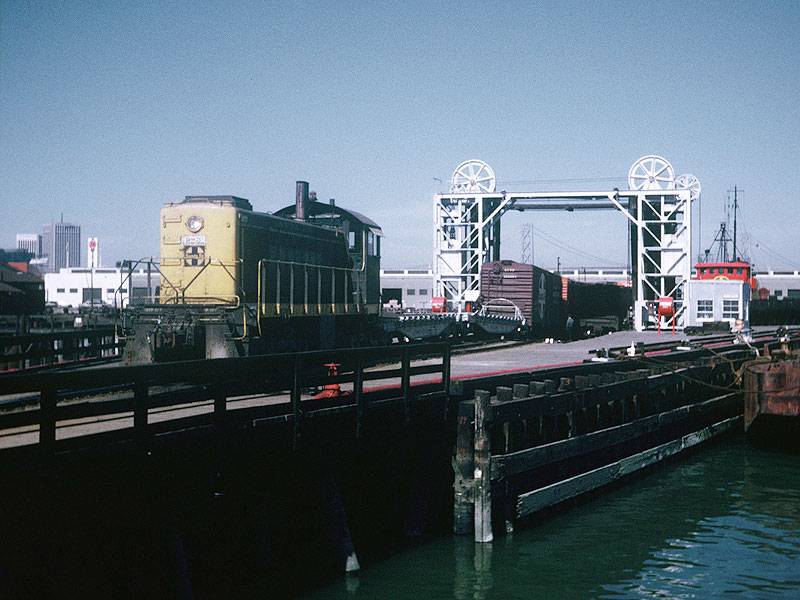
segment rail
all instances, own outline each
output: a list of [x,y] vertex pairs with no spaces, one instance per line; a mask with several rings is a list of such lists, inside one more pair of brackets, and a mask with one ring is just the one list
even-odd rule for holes
[[[275,419],[292,424],[292,442],[295,448],[302,438],[305,418],[319,410],[352,411],[355,415],[355,434],[362,435],[367,415],[374,403],[392,400],[404,403],[407,416],[410,403],[431,394],[444,397],[448,394],[450,374],[450,346],[445,343],[419,345],[322,351],[191,361],[155,365],[121,366],[73,372],[47,372],[34,375],[22,373],[0,376],[0,423],[0,436],[7,438],[17,432],[28,436],[24,449],[35,446],[45,455],[78,449],[86,444],[132,442],[145,446],[157,436],[184,431],[212,428],[222,435],[232,427],[252,428],[261,420]],[[59,428],[102,418],[106,422],[114,418],[122,425],[108,431],[56,435]],[[343,384],[347,389],[333,398],[317,401],[307,391],[310,386]],[[283,392],[288,397],[253,405],[252,398]],[[412,377],[439,373],[439,378],[412,387]],[[156,411],[169,408],[181,412],[176,418],[166,419]],[[13,401],[27,396],[35,408],[18,405],[11,411]],[[389,380],[395,383],[371,390],[364,383]],[[340,364],[339,375],[329,375],[327,366],[331,361]],[[383,364],[396,361],[388,366],[374,366],[378,356]],[[416,365],[411,362],[424,358],[428,360]],[[248,394],[251,402],[241,401]]]

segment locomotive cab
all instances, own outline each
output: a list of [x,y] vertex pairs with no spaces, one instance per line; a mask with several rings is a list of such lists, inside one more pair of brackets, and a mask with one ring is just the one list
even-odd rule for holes
[[[313,192],[304,207],[304,219],[309,223],[341,232],[346,244],[348,254],[352,263],[352,302],[360,307],[365,314],[380,314],[380,267],[382,230],[375,222],[360,213],[337,206],[333,199],[326,203],[317,201]],[[297,219],[298,209],[296,204],[282,209],[274,214],[290,219]]]

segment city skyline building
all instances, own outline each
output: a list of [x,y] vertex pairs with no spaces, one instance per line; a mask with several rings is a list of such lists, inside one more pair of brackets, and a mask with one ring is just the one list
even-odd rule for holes
[[18,233],[16,236],[16,248],[19,250],[23,250],[29,252],[33,258],[37,258],[41,256],[41,245],[42,243],[40,234],[30,233]]
[[43,226],[42,237],[42,256],[47,256],[47,272],[57,272],[62,268],[81,267],[81,229],[79,225],[63,222],[63,216],[61,221],[47,224]]

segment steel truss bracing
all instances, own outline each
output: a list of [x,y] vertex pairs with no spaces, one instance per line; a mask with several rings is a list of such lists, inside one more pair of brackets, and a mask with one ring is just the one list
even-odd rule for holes
[[500,225],[502,216],[510,210],[619,210],[630,223],[633,287],[634,326],[638,331],[655,325],[655,306],[661,296],[671,296],[675,302],[677,328],[684,327],[688,304],[688,282],[691,275],[691,205],[695,189],[675,188],[674,182],[667,182],[668,189],[660,189],[663,173],[674,179],[670,166],[666,169],[652,157],[644,157],[633,166],[631,173],[644,160],[646,165],[629,178],[629,183],[640,189],[575,192],[503,192],[463,191],[466,185],[454,186],[452,193],[435,195],[433,199],[435,295],[445,297],[457,310],[463,310],[465,303],[478,295],[480,287],[479,275],[481,263],[500,259]]

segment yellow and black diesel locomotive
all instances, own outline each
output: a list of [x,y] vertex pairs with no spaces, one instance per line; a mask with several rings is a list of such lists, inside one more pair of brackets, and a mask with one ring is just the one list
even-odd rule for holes
[[161,275],[157,297],[148,302],[133,304],[126,309],[123,323],[126,362],[131,364],[168,360],[227,357],[272,352],[308,350],[370,343],[380,336],[380,253],[381,227],[362,215],[336,206],[334,200],[324,204],[308,193],[308,182],[297,182],[295,203],[273,214],[255,212],[248,200],[234,196],[188,196],[180,202],[169,202],[162,208],[160,218],[160,259],[156,266]]

